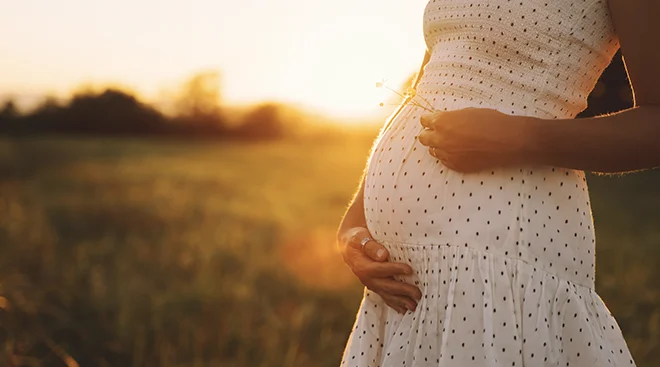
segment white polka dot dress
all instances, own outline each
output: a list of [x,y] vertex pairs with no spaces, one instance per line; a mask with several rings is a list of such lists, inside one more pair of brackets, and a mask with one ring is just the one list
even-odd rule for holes
[[[418,120],[425,111],[408,102],[377,139],[368,162],[364,196],[365,217],[372,236],[390,250],[392,261],[411,264],[414,274],[396,279],[418,285],[423,295],[415,311],[402,315],[387,306],[377,294],[366,289],[340,365],[355,367],[423,367],[635,366],[617,323],[594,289],[595,241],[589,196],[583,171],[543,166],[519,166],[466,174],[447,169],[414,138],[423,129]],[[431,57],[416,91],[440,111],[474,107],[490,108],[514,115],[536,116],[548,119],[573,118],[586,107],[586,98],[619,47],[605,0],[430,0],[424,13],[424,33]]]

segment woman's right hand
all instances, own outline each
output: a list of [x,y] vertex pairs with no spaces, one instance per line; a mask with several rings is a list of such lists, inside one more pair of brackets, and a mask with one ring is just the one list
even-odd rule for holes
[[420,290],[413,285],[395,280],[393,275],[412,275],[412,269],[408,264],[388,262],[389,255],[388,250],[374,240],[368,241],[362,248],[361,241],[365,238],[371,236],[367,228],[361,227],[356,227],[346,230],[338,239],[344,260],[365,287],[381,296],[386,304],[402,314],[408,310],[414,311],[422,295]]

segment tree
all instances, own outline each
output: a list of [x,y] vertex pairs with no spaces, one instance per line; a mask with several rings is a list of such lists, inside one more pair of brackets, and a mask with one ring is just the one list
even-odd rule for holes
[[199,72],[192,77],[184,84],[178,97],[176,103],[179,114],[184,117],[196,119],[202,118],[203,119],[211,116],[218,117],[220,108],[219,106],[221,97],[220,88],[220,74],[216,71]]
[[42,114],[46,123],[45,128],[55,129],[59,132],[86,133],[149,134],[162,133],[164,128],[164,119],[162,115],[150,106],[142,103],[134,96],[127,92],[115,89],[108,89],[100,93],[78,94],[59,112],[54,115]]
[[253,140],[261,140],[278,139],[284,137],[287,133],[287,128],[282,118],[281,107],[273,103],[264,103],[257,106],[244,117],[241,125],[236,131],[237,135],[241,137]]
[[35,109],[31,114],[38,115],[46,115],[50,116],[58,112],[61,108],[59,101],[55,97],[51,96],[47,96]]
[[0,120],[12,120],[18,117],[19,115],[18,109],[17,109],[14,101],[10,99],[5,102],[3,106],[0,110]]

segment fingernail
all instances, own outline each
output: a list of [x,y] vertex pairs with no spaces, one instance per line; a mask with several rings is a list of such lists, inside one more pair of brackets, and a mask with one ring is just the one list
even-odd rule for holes
[[378,258],[382,258],[384,254],[385,250],[383,249],[379,249],[376,254],[376,255]]

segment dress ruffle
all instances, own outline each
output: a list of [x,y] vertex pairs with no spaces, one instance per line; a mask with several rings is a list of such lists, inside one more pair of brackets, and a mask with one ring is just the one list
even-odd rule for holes
[[342,363],[346,366],[468,366],[491,367],[534,366],[635,366],[616,321],[594,289],[557,276],[524,261],[497,255],[471,247],[439,245],[412,245],[403,243],[385,242],[392,261],[414,264],[414,274],[396,279],[418,285],[423,295],[415,311],[401,315],[391,308],[375,293],[366,289]]

